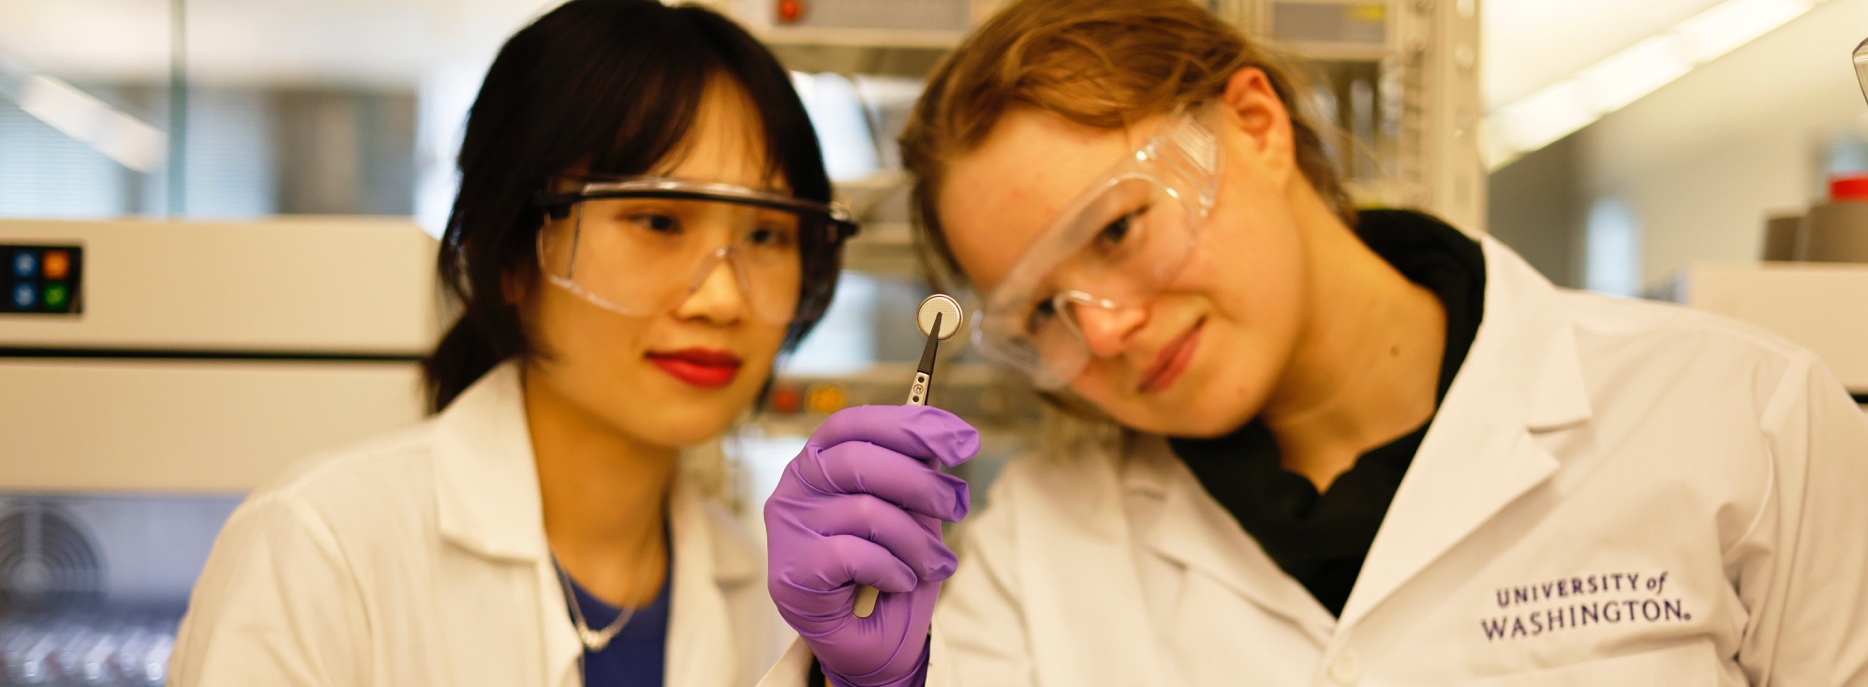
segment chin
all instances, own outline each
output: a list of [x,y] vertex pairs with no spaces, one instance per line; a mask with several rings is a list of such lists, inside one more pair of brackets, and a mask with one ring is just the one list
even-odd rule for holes
[[[1263,400],[1256,398],[1246,399],[1222,391],[1228,388],[1250,388],[1243,385],[1216,384],[1209,382],[1196,388],[1170,389],[1167,395],[1127,399],[1121,408],[1104,406],[1105,412],[1124,426],[1147,433],[1186,438],[1215,438],[1232,433],[1252,420]],[[1183,378],[1182,384],[1196,380]]]
[[710,441],[729,430],[752,406],[762,385],[763,373],[753,369],[754,375],[744,374],[728,386],[715,389],[696,389],[670,379],[666,380],[667,386],[649,389],[617,399],[616,409],[629,409],[615,418],[620,422],[627,422],[634,433],[664,447],[679,448],[697,445]]
[[1235,431],[1248,422],[1250,418],[1237,418],[1217,419],[1209,421],[1190,421],[1189,417],[1174,418],[1173,426],[1157,433],[1169,436],[1193,439],[1208,439],[1222,437]]
[[1211,438],[1225,435],[1237,426],[1224,422],[1202,422],[1186,408],[1165,409],[1149,408],[1110,413],[1111,417],[1123,426],[1143,433],[1184,438]]
[[[733,424],[738,412],[727,413],[715,408],[685,408],[665,405],[663,411],[636,418],[636,424],[643,425],[643,431],[639,435],[649,439],[655,444],[670,448],[680,449],[705,443],[723,434]],[[645,424],[640,420],[649,420]]]

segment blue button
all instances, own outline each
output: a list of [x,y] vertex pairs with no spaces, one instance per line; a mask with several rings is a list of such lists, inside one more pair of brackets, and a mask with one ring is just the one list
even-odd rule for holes
[[20,284],[15,287],[13,294],[13,302],[17,309],[22,310],[31,310],[35,308],[37,301],[37,294],[34,285],[30,284]]
[[37,277],[39,265],[39,259],[36,252],[23,250],[15,254],[13,262],[13,270],[16,277],[24,279]]

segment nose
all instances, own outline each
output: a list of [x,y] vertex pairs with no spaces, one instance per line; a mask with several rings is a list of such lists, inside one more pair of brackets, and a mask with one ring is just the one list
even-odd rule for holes
[[720,324],[737,323],[746,313],[745,279],[730,249],[721,248],[708,255],[702,262],[689,286],[687,296],[676,309],[675,314],[679,319],[694,319]]
[[1072,299],[1066,307],[1072,308],[1072,315],[1091,355],[1101,358],[1114,357],[1127,349],[1133,336],[1147,323],[1147,313],[1145,307],[1119,304],[1103,299]]

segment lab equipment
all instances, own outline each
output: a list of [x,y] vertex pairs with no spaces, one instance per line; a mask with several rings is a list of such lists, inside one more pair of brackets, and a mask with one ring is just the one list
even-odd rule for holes
[[433,344],[442,321],[434,278],[435,241],[408,219],[309,218],[253,222],[79,221],[0,220],[0,243],[19,256],[23,247],[71,247],[65,281],[74,312],[0,312],[0,419],[9,428],[0,434],[0,491],[240,494],[270,478],[293,459],[411,424],[423,417],[419,362]]
[[1864,39],[1854,50],[1852,54],[1852,62],[1858,78],[1858,83],[1866,99],[1868,99],[1868,39]]
[[1741,320],[1772,332],[1814,352],[1860,404],[1868,405],[1868,297],[1868,263],[1767,263],[1695,264],[1675,274],[1652,296]]
[[1484,111],[1479,88],[1480,0],[1389,2],[1381,0],[1208,0],[1217,15],[1303,62],[1329,96],[1317,98],[1327,146],[1358,205],[1418,208],[1469,232],[1486,230],[1487,164],[1481,153],[1479,130]]
[[1761,256],[1763,260],[1785,262],[1801,260],[1804,215],[1797,213],[1784,213],[1770,216],[1766,222]]
[[[534,204],[556,220],[574,216],[574,222],[550,224],[536,234],[539,266],[549,281],[603,308],[631,316],[654,315],[676,306],[697,290],[720,263],[726,261],[755,317],[768,322],[787,323],[802,314],[819,312],[830,300],[828,292],[799,295],[804,275],[835,269],[833,247],[856,233],[857,225],[842,207],[740,186],[654,177],[592,177],[572,192],[539,194]],[[730,246],[717,246],[719,238],[700,229],[720,223],[730,226]]]
[[[960,329],[964,319],[963,311],[956,299],[944,294],[934,294],[924,299],[917,311],[917,323],[926,338],[924,349],[906,404],[913,406],[927,406],[930,400],[931,386],[939,342],[949,339]],[[866,585],[858,585],[853,613],[860,618],[868,618],[873,612],[879,593],[876,588]]]
[[[433,268],[434,240],[404,219],[322,218],[254,222],[76,221],[0,220],[1,284],[10,288],[0,319],[0,500],[0,685],[163,685],[177,622],[217,533],[246,492],[307,455],[413,424],[423,416],[419,361],[440,329]],[[28,308],[13,300],[23,283],[36,296]]]
[[1799,236],[1800,241],[1796,254],[1799,259],[1814,262],[1868,263],[1868,176],[1839,176],[1830,180],[1828,201],[1812,205],[1804,219]]
[[927,406],[930,400],[932,378],[939,342],[952,338],[962,326],[964,319],[962,308],[954,298],[945,294],[934,294],[926,298],[917,310],[917,325],[926,338],[926,342],[914,382],[911,388],[907,404]]

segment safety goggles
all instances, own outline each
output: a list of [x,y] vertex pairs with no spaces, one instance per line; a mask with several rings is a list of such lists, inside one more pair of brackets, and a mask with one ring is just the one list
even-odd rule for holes
[[1027,375],[1040,388],[1055,389],[1066,385],[1078,376],[1093,356],[1079,324],[1085,309],[1115,310],[1145,303],[1179,272],[1196,243],[1196,231],[1214,205],[1224,160],[1215,133],[1203,121],[1211,117],[1210,108],[1200,107],[1177,111],[1140,147],[1101,176],[1100,180],[1079,194],[1027,250],[987,298],[975,336],[984,355]]
[[1858,83],[1865,98],[1868,98],[1868,39],[1864,39],[1852,53],[1852,63],[1858,78]]
[[838,206],[740,186],[656,177],[593,177],[568,192],[538,194],[533,203],[554,219],[537,234],[538,263],[547,280],[601,307],[625,315],[648,316],[672,310],[701,288],[716,270],[726,266],[753,317],[761,321],[782,324],[821,311],[830,295],[806,288],[806,276],[824,273],[824,261],[834,277],[837,246],[858,230],[849,213]]

